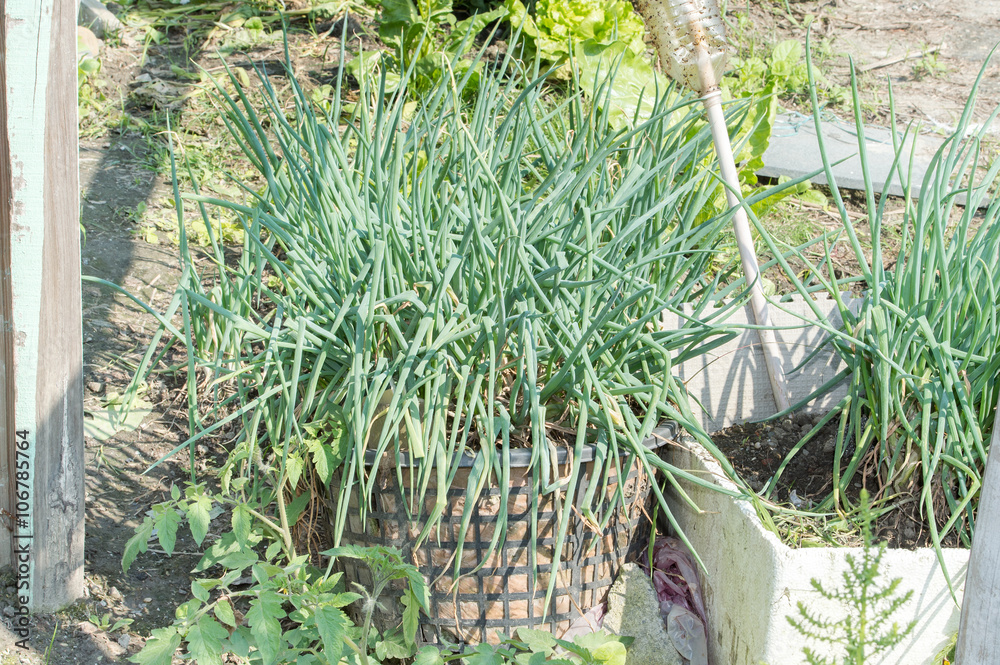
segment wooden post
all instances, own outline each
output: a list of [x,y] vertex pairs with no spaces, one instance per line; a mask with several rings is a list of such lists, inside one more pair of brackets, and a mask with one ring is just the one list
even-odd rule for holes
[[4,396],[0,403],[0,432],[5,439],[0,448],[0,509],[0,563],[11,563],[17,575],[17,629],[22,612],[55,610],[83,596],[84,506],[80,246],[77,134],[76,3],[68,0],[0,0],[3,17],[0,40],[3,56],[0,67],[0,253],[0,357]]
[[966,579],[956,651],[956,665],[975,665],[1000,662],[1000,563],[1000,461],[996,460],[1000,452],[1000,400],[998,406],[993,428],[988,459],[976,516],[975,529]]

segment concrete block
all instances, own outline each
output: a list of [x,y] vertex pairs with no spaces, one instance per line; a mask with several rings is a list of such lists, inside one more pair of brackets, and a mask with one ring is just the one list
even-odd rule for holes
[[[676,375],[684,382],[691,397],[691,408],[707,432],[714,432],[740,422],[765,419],[777,412],[756,330],[743,328],[754,320],[749,304],[732,312],[724,323],[735,328],[735,336],[722,346],[675,366]],[[829,345],[824,346],[828,333],[814,324],[822,318],[836,328],[842,324],[835,300],[820,296],[811,305],[796,295],[785,302],[773,302],[769,310],[773,326],[783,328],[774,333],[782,358],[782,364],[793,404],[822,386],[846,366]],[[847,393],[845,384],[816,399],[805,407],[806,412],[825,413]],[[665,311],[660,323],[664,330],[679,329],[683,315]],[[860,303],[846,297],[848,307],[856,311]],[[693,311],[689,308],[681,314],[689,317]],[[819,348],[819,353],[805,362]]]
[[115,15],[110,12],[100,0],[80,0],[78,16],[78,25],[90,28],[97,37],[103,38],[118,31],[122,28],[122,23]]
[[[848,555],[861,556],[861,548],[815,548],[791,549],[761,525],[752,504],[685,482],[685,489],[703,512],[697,513],[681,501],[671,501],[673,514],[705,564],[702,584],[708,617],[709,662],[730,665],[805,665],[802,646],[809,646],[822,655],[833,656],[820,645],[807,642],[787,621],[787,615],[797,615],[797,602],[804,602],[811,611],[830,617],[844,616],[844,608],[821,597],[811,586],[810,580],[817,577],[826,589],[841,589]],[[869,665],[928,665],[957,630],[961,610],[949,591],[945,575],[932,548],[914,550],[886,550],[879,572],[882,580],[901,578],[900,593],[913,590],[913,598],[893,617],[901,626],[915,620],[917,625],[904,642],[879,659],[869,659]],[[671,449],[670,463],[699,475],[713,478],[720,486],[736,489],[724,476],[721,468],[701,446],[687,439]],[[944,564],[961,603],[969,550],[945,549]]]

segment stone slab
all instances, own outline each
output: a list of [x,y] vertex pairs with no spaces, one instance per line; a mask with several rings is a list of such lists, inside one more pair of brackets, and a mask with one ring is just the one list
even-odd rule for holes
[[[919,198],[921,184],[934,155],[944,142],[944,137],[910,133],[903,144],[902,168],[894,171],[892,167],[896,153],[890,129],[877,127],[865,127],[866,156],[875,191],[902,197],[906,182],[912,183],[911,192],[914,198]],[[798,178],[823,168],[813,117],[795,113],[785,113],[778,116],[769,146],[763,158],[765,166],[758,172],[758,176],[778,179],[783,176]],[[857,132],[854,123],[835,119],[821,120],[823,137],[835,180],[839,188],[863,191],[865,187],[859,152]],[[816,184],[828,184],[826,174],[819,174],[810,180]],[[905,138],[900,130],[900,139]]]
[[636,638],[627,651],[626,665],[683,665],[687,662],[676,650],[660,615],[659,602],[655,591],[649,579],[635,563],[623,565],[620,575],[609,592],[607,613],[604,619],[603,627],[618,635]]
[[122,22],[113,14],[108,9],[100,0],[80,0],[78,15],[78,25],[90,28],[97,37],[104,38],[122,28]]

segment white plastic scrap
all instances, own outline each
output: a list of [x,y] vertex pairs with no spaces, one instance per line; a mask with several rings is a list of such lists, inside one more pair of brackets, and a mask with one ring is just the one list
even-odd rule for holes
[[708,665],[707,639],[704,625],[694,613],[679,605],[674,605],[671,609],[667,621],[667,631],[672,643],[680,655],[688,660],[691,665]]

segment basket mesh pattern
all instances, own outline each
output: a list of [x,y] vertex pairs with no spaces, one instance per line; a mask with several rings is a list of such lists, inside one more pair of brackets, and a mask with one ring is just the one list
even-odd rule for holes
[[[633,535],[644,515],[643,506],[649,493],[649,483],[636,464],[630,468],[623,487],[625,505],[617,510],[601,534],[572,508],[560,568],[547,612],[543,604],[550,578],[557,531],[556,503],[551,495],[538,498],[537,581],[532,580],[530,554],[532,499],[531,472],[525,468],[511,468],[511,487],[484,490],[475,507],[465,538],[458,583],[451,577],[466,497],[464,468],[447,493],[447,504],[438,527],[418,549],[412,546],[436,502],[436,488],[429,486],[419,515],[409,489],[394,482],[376,483],[365,522],[360,519],[356,498],[351,499],[343,544],[392,546],[404,551],[404,558],[417,564],[428,583],[430,595],[429,616],[422,615],[419,639],[430,644],[497,642],[497,630],[510,636],[517,627],[542,627],[543,623],[558,636],[578,617],[603,599],[629,550]],[[506,540],[496,552],[488,549],[497,524],[501,491],[508,495]],[[366,566],[346,559],[342,564],[347,581],[368,585],[371,581]],[[376,618],[383,628],[398,624],[401,614],[394,598],[385,598],[387,613]],[[581,504],[591,478],[589,462],[582,470],[577,499]],[[611,475],[602,495],[599,487],[594,502],[603,495],[605,504],[617,490],[617,478]],[[414,522],[407,517],[404,501],[410,501]]]

